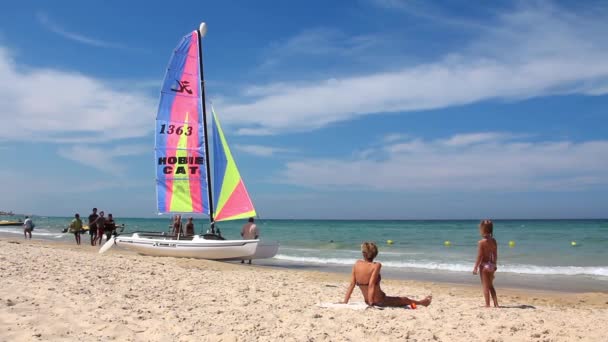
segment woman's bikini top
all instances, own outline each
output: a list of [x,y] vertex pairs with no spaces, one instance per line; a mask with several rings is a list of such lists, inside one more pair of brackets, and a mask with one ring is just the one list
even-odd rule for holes
[[[359,286],[368,286],[369,284],[370,283],[364,284],[363,284],[356,282],[356,285]],[[379,284],[381,280],[381,276],[379,273],[378,278],[376,284]]]

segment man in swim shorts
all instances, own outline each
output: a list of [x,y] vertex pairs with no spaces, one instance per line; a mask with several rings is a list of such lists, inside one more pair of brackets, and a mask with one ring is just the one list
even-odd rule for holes
[[[258,239],[259,237],[259,232],[257,226],[254,222],[254,217],[249,217],[248,222],[244,224],[242,228],[241,235],[244,240]],[[248,264],[251,264],[252,259],[248,259]],[[244,260],[241,260],[241,263],[244,263]]]
[[88,218],[89,229],[89,233],[91,241],[91,245],[94,246],[97,238],[97,227],[95,223],[98,220],[96,219],[100,216],[97,214],[97,208],[93,208],[91,213]]
[[97,227],[97,238],[99,242],[99,245],[101,245],[103,239],[105,226],[106,219],[104,215],[104,211],[100,211],[99,215],[96,221],[95,220],[95,224]]
[[29,239],[33,238],[32,237],[33,223],[31,219],[27,216],[25,216],[25,219],[23,223],[24,233],[24,238],[27,239],[29,234]]

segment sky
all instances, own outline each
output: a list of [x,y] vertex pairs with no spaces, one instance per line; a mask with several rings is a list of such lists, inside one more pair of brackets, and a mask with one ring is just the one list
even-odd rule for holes
[[0,210],[65,217],[97,207],[120,217],[155,217],[154,125],[160,88],[171,52],[182,37],[205,21],[209,28],[203,44],[207,99],[215,107],[247,188],[261,218],[312,219],[469,219],[492,218],[608,218],[608,20],[608,3],[600,1],[526,1],[498,2],[387,0],[319,1],[194,1],[177,8],[165,1],[21,1],[0,3],[0,181]]

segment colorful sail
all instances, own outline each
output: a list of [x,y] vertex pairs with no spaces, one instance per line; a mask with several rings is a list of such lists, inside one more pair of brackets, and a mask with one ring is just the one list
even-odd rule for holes
[[209,214],[206,160],[204,145],[204,138],[200,77],[199,42],[197,31],[193,31],[182,39],[172,54],[162,87],[159,107],[156,119],[156,142],[155,146],[157,190],[157,207],[159,213],[183,212],[204,213]]
[[214,220],[217,221],[240,219],[257,216],[251,200],[236,165],[214,110],[212,108],[213,119],[212,123],[213,139],[213,165],[214,169],[213,188],[215,203]]

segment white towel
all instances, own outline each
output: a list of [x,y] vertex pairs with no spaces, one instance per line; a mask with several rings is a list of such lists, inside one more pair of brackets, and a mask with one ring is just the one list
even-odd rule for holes
[[324,302],[322,303],[318,303],[317,306],[324,308],[336,308],[343,309],[360,310],[364,310],[369,306],[364,302],[349,302],[348,304],[338,303]]

